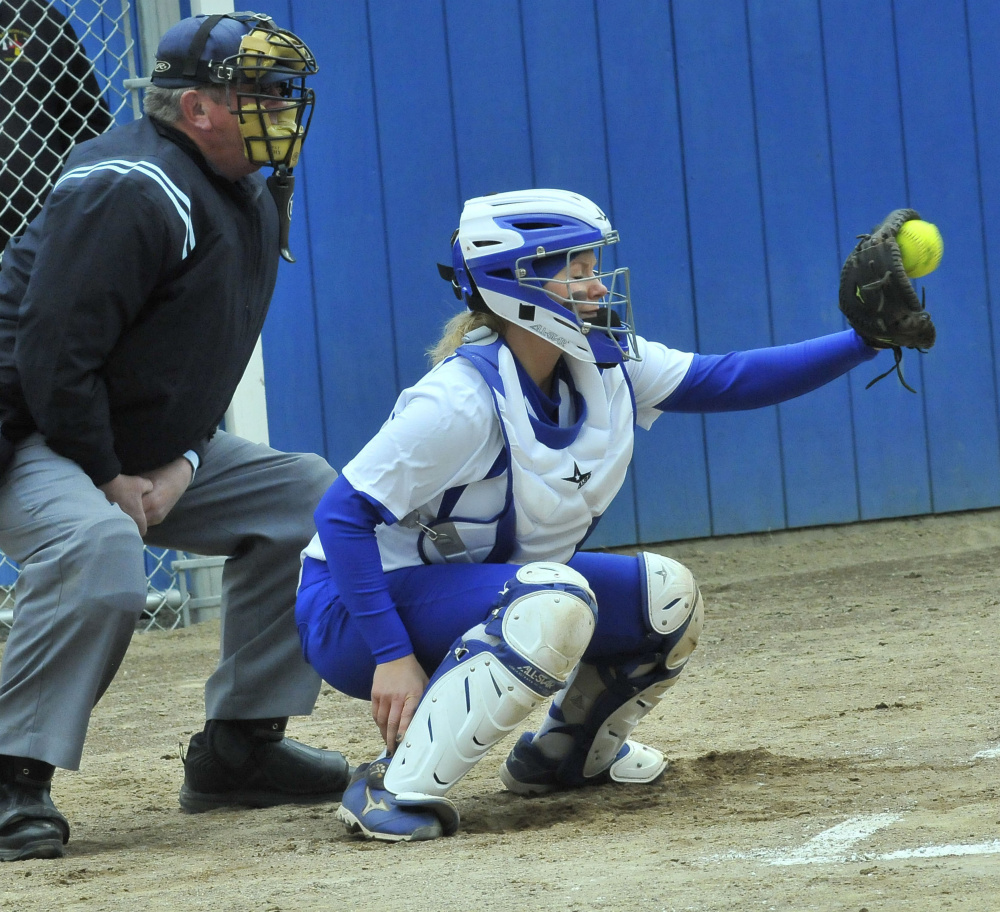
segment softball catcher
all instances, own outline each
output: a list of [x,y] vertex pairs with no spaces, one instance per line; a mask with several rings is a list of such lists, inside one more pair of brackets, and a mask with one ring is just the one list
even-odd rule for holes
[[643,338],[634,329],[628,268],[608,265],[619,236],[600,207],[576,193],[541,188],[469,199],[451,244],[451,262],[438,269],[468,310],[449,323],[429,373],[400,395],[389,419],[333,484],[316,511],[317,535],[305,551],[296,613],[305,655],[330,685],[367,701],[387,747],[383,756],[356,769],[338,814],[350,831],[387,841],[426,840],[456,832],[460,814],[447,793],[502,737],[514,731],[537,705],[551,704],[539,730],[522,734],[499,770],[502,783],[519,796],[611,783],[646,788],[668,768],[662,752],[632,739],[633,730],[672,688],[697,644],[705,612],[698,585],[687,568],[661,554],[617,555],[579,550],[621,486],[632,455],[635,427],[649,428],[664,412],[710,412],[761,407],[807,393],[878,355],[853,329],[797,344],[718,356],[686,353]]

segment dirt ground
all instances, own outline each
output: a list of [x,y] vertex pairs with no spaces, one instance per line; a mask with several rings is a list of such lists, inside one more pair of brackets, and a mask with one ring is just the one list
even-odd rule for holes
[[[661,549],[688,564],[701,582],[707,605],[705,635],[679,683],[636,733],[667,753],[673,765],[653,787],[607,786],[526,801],[504,792],[495,772],[516,735],[501,743],[454,791],[464,819],[456,837],[415,845],[370,844],[348,837],[334,817],[335,806],[185,815],[176,804],[182,773],[178,747],[201,724],[202,686],[217,653],[217,622],[169,633],[138,634],[115,684],[94,713],[82,771],[57,773],[53,796],[73,827],[65,859],[0,865],[0,910],[218,910],[222,912],[298,912],[306,910],[639,910],[643,912],[957,910],[992,912],[1000,907],[1000,668],[996,662],[1000,581],[1000,510],[671,544]],[[366,706],[324,688],[312,717],[292,720],[290,734],[310,743],[344,750],[355,764],[375,756],[378,740]]]

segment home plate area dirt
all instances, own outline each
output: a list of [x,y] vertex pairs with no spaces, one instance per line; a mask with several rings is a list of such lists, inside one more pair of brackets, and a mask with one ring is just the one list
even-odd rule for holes
[[[1000,907],[1000,670],[996,661],[1000,588],[1000,511],[992,510],[653,546],[691,566],[702,587],[707,607],[703,640],[678,683],[635,734],[671,757],[670,769],[651,787],[602,786],[527,800],[508,794],[496,777],[497,767],[519,733],[512,733],[452,791],[464,818],[457,836],[418,845],[373,844],[348,836],[335,818],[336,805],[186,815],[177,806],[182,773],[179,748],[202,723],[202,686],[218,655],[218,622],[167,633],[137,634],[117,680],[95,710],[81,771],[57,773],[52,794],[73,827],[66,858],[0,865],[0,910],[217,910],[223,912],[299,912],[303,910],[632,910],[648,912],[777,910],[847,912],[948,909],[993,912]],[[376,756],[379,740],[366,703],[350,700],[324,686],[313,716],[291,720],[288,734],[308,743],[343,750],[355,764]],[[541,707],[521,731],[539,723]]]

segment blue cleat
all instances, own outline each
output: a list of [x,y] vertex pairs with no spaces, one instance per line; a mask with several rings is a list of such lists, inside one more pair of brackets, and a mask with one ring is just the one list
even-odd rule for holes
[[648,784],[660,776],[669,764],[662,753],[638,742],[626,739],[609,766],[592,777],[569,780],[561,769],[563,761],[546,757],[533,741],[534,733],[527,732],[521,735],[502,766],[499,775],[506,788],[513,793],[524,796],[536,796],[562,790],[611,782],[638,784]]
[[560,760],[547,758],[533,742],[533,732],[526,732],[521,735],[500,769],[500,778],[507,789],[516,794],[527,796],[546,794],[560,788],[557,773]]
[[337,816],[345,825],[349,833],[357,834],[365,838],[395,842],[428,840],[452,835],[458,830],[459,814],[453,802],[443,797],[412,792],[395,794],[384,788],[384,777],[391,761],[387,758],[358,766],[344,794]]

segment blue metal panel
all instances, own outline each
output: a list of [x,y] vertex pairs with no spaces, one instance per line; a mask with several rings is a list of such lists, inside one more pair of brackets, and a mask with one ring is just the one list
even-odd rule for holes
[[605,206],[609,197],[608,167],[604,119],[605,111],[597,38],[596,15],[593,5],[571,0],[549,0],[545,3],[523,3],[524,51],[534,153],[535,178],[538,186],[562,188],[579,192]]
[[[446,0],[446,22],[459,192],[459,201],[490,193],[529,188],[536,185],[532,163],[532,141],[518,0],[498,0],[485,4],[473,4],[465,0]],[[460,210],[453,212],[453,226],[457,227]],[[484,66],[484,55],[488,50],[489,63]],[[442,244],[442,257],[447,252]]]
[[[705,4],[696,0],[679,0],[674,4],[681,121],[683,128],[699,350],[709,353],[770,345],[772,340],[766,286],[765,255],[746,23],[743,15],[734,15],[734,5]],[[713,535],[783,527],[785,523],[776,409],[770,408],[756,412],[709,416],[705,419],[709,472]]]
[[[322,158],[315,135],[311,133],[307,140],[304,153],[295,170],[297,190],[294,201],[290,248],[296,258],[295,264],[280,263],[278,283],[263,335],[269,435],[283,450],[324,452],[326,445],[323,433],[320,387],[321,378],[317,348],[313,283],[309,201],[300,189],[310,176],[310,158]],[[284,27],[294,27],[288,0],[269,0],[257,10],[271,16]],[[312,45],[322,40],[322,23],[317,21],[315,29],[310,22],[308,43]],[[321,195],[321,180],[314,180],[313,197]]]
[[324,454],[339,469],[366,443],[388,414],[399,388],[394,361],[395,336],[385,252],[386,247],[368,20],[365,3],[344,4],[333,18],[324,10],[296,5],[294,19],[283,18],[278,3],[264,9],[301,35],[319,57],[320,72],[313,82],[317,92],[316,111],[298,168],[292,242],[298,263],[282,266],[274,303],[264,334],[269,426],[273,445],[286,449],[313,449]]
[[396,360],[400,385],[413,384],[428,368],[425,349],[438,339],[442,323],[453,313],[455,300],[438,275],[435,264],[448,256],[450,238],[460,211],[454,145],[443,4],[429,0],[380,0],[369,7],[382,186],[394,325],[397,336]]
[[381,162],[378,141],[369,22],[365,3],[344,3],[333,18],[324,9],[308,9],[309,24],[295,25],[312,42],[314,29],[320,36],[316,49],[336,48],[338,52],[321,55],[316,113],[304,159],[308,154],[309,227],[312,249],[326,454],[335,467],[340,468],[368,441],[388,415],[400,387],[395,362],[396,335],[387,260]]
[[1000,367],[996,355],[1000,345],[1000,316],[998,296],[1000,292],[1000,70],[996,67],[1000,56],[1000,17],[996,13],[995,5],[988,2],[970,3],[969,11],[970,61],[974,95],[974,110],[977,136],[978,174],[983,234],[980,240],[969,234],[967,239],[981,257],[986,267],[986,287],[991,326],[990,355],[994,371],[994,408],[1000,407],[1000,397],[997,393]]
[[[838,269],[856,242],[856,235],[869,231],[891,210],[921,202],[911,197],[906,184],[891,3],[870,4],[860,0],[824,0],[821,4],[832,155],[836,192],[835,214],[838,246],[828,248],[826,263]],[[909,393],[891,376],[866,391],[865,384],[891,365],[891,354],[886,352],[849,376],[859,483],[859,505],[861,519],[924,513],[930,510],[930,482],[923,403],[925,385],[920,374],[921,356],[909,351],[904,358],[904,370],[921,395]],[[934,300],[932,276],[930,304]]]
[[[685,351],[694,351],[696,336],[691,284],[683,162],[675,86],[673,40],[669,9],[662,4],[598,5],[600,59],[604,77],[608,151],[612,189],[609,210],[622,237],[620,264],[630,266],[637,330],[643,336]],[[702,419],[694,415],[667,415],[660,417],[650,433],[638,432],[633,466],[639,541],[652,542],[669,538],[705,536],[711,531]]]
[[13,562],[0,552],[0,586],[10,587],[16,583],[20,572],[19,565]]
[[[921,281],[941,334],[928,356],[906,352],[905,368],[920,395],[909,394],[891,377],[866,392],[864,384],[892,362],[888,353],[829,387],[776,409],[725,416],[666,416],[638,440],[633,476],[592,544],[619,544],[994,505],[1000,501],[1000,446],[995,349],[1000,340],[989,294],[1000,280],[991,227],[1000,220],[1000,87],[996,73],[1000,28],[990,0],[895,4],[892,0],[831,0],[783,5],[780,18],[766,0],[603,3],[445,0],[344,0],[331,9],[287,0],[265,6],[320,50],[319,107],[299,175],[293,247],[301,262],[283,271],[265,339],[272,438],[277,446],[316,446],[340,466],[378,428],[399,389],[425,371],[423,352],[457,304],[435,273],[465,198],[485,192],[546,184],[581,191],[603,205],[622,234],[621,263],[631,266],[639,332],[682,349],[720,352],[786,342],[839,329],[835,291],[841,263],[856,239],[892,209],[909,204],[942,227],[947,249],[941,270]],[[353,369],[363,355],[369,368],[361,380]],[[946,277],[953,300],[937,304]]]
[[[773,15],[773,5],[765,0],[752,0],[748,7],[756,122],[759,147],[770,309],[775,343],[784,344],[841,330],[843,321],[836,303],[840,271],[829,258],[812,256],[810,252],[837,249],[826,115],[818,9],[813,4],[788,4],[780,17]],[[857,496],[850,428],[850,399],[846,380],[840,380],[778,409],[788,526],[857,520]]]
[[[269,438],[282,441],[282,448],[297,451],[323,452],[326,447],[323,425],[320,385],[321,377],[316,338],[315,307],[311,271],[311,249],[306,239],[310,208],[300,194],[296,200],[290,247],[297,259],[294,265],[282,262],[279,268],[279,287],[267,319],[262,342],[265,355],[265,383],[268,399],[268,420]],[[306,177],[307,167],[303,164],[301,177]]]
[[[910,194],[931,221],[938,223],[945,239],[953,238],[940,271],[948,279],[947,299],[933,312],[941,341],[923,362],[933,503],[935,511],[957,510],[1000,503],[1000,452],[997,445],[994,365],[983,259],[979,244],[979,188],[969,68],[969,48],[962,4],[911,0],[896,18],[907,177]],[[936,274],[925,281],[930,290],[935,287]]]

